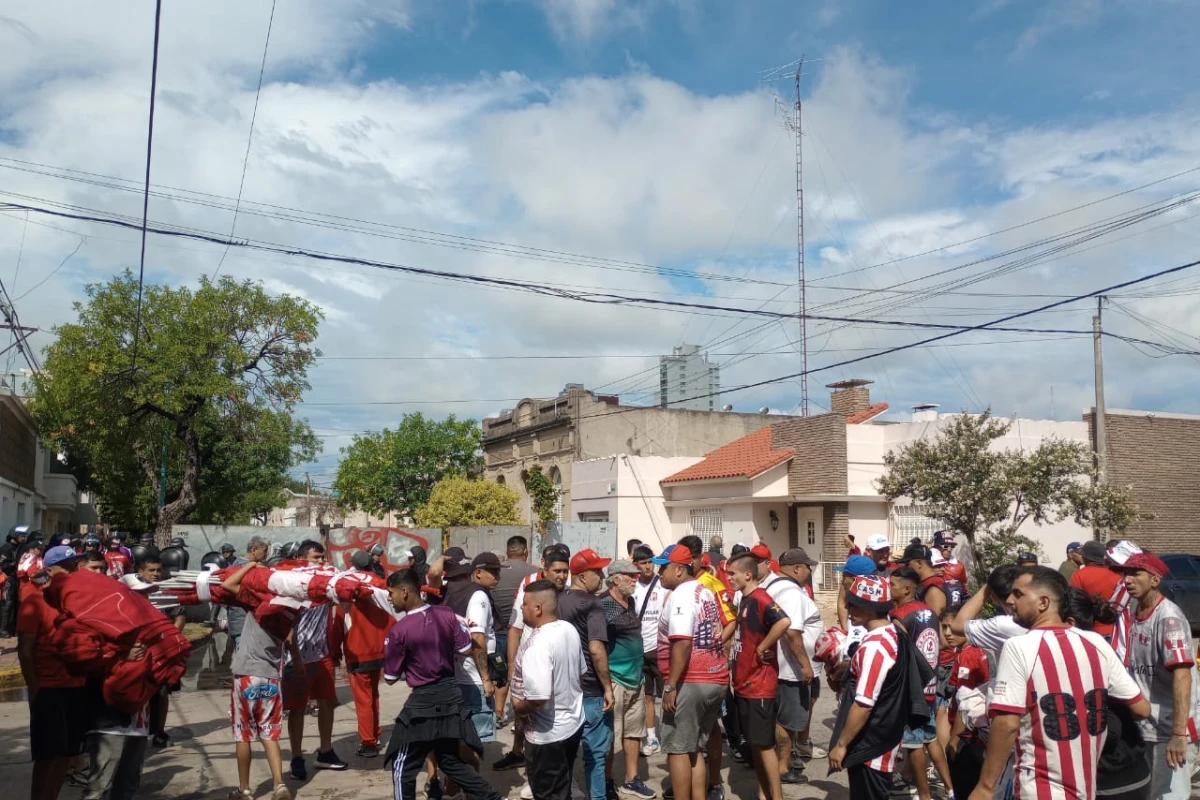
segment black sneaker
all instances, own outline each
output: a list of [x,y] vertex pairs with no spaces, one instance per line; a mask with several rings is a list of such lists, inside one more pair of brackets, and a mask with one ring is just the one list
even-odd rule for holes
[[514,752],[510,752],[494,763],[492,767],[494,771],[503,771],[517,768],[525,764],[525,759],[523,755]]
[[326,752],[318,752],[316,756],[314,766],[318,769],[327,769],[340,771],[347,769],[349,765],[338,757],[335,751],[332,749]]
[[674,789],[670,782],[668,777],[664,782],[662,786],[662,797],[666,800],[674,800]]
[[442,800],[443,796],[443,790],[438,778],[434,777],[427,781],[425,792],[427,800]]
[[364,744],[360,744],[356,751],[356,755],[363,758],[374,758],[379,756],[380,752],[379,748],[377,746]]
[[618,800],[619,796],[617,792],[616,783],[612,780],[606,780],[605,792],[606,796],[606,800]]
[[301,756],[292,758],[290,772],[293,779],[302,781],[307,779],[307,771],[304,757]]
[[153,746],[160,748],[165,748],[171,746],[171,739],[164,731],[153,735],[151,739]]
[[806,783],[807,779],[803,774],[794,770],[789,770],[788,772],[781,774],[780,779],[782,784],[795,785]]

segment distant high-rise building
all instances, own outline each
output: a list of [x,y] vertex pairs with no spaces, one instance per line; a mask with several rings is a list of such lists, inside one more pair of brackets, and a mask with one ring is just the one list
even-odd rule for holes
[[660,357],[660,385],[658,403],[659,407],[703,411],[711,411],[720,408],[720,389],[719,366],[708,361],[707,356],[701,354],[699,345],[683,344],[673,348],[673,355]]

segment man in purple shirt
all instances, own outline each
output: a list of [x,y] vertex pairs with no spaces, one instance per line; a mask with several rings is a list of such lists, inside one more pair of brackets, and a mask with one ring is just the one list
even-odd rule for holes
[[387,754],[388,761],[393,763],[394,800],[416,800],[416,778],[430,753],[434,755],[441,770],[464,791],[478,800],[501,800],[501,795],[459,756],[460,743],[482,755],[483,747],[455,681],[455,655],[469,653],[474,646],[466,626],[451,609],[443,606],[429,606],[421,596],[420,582],[413,570],[398,570],[388,578],[388,589],[393,607],[405,615],[389,629],[385,644],[384,680],[393,685],[403,676],[412,691],[396,720]]

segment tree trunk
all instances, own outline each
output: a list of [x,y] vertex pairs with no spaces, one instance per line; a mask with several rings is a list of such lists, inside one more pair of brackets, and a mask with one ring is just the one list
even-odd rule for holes
[[196,507],[198,502],[199,454],[198,437],[191,428],[185,427],[177,431],[177,437],[183,442],[185,451],[185,467],[179,492],[176,498],[162,507],[159,511],[154,534],[155,544],[160,548],[168,546],[173,536],[173,526],[187,517]]

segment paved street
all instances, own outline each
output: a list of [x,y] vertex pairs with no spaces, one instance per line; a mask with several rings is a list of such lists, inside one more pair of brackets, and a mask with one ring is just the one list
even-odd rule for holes
[[[174,695],[168,725],[176,745],[166,750],[151,750],[144,767],[141,797],[181,800],[212,800],[223,797],[236,782],[236,765],[228,720],[229,696],[219,664],[227,640],[220,634],[199,645],[183,692]],[[351,771],[338,773],[311,770],[309,780],[303,784],[289,781],[297,797],[327,800],[342,798],[382,799],[392,797],[390,774],[382,769],[382,758],[368,761],[355,757],[355,721],[348,687],[339,688],[341,703],[335,718],[334,738],[336,751],[351,764]],[[28,797],[30,775],[27,706],[20,692],[0,693],[0,777],[6,798]],[[786,799],[847,797],[844,775],[827,777],[825,761],[813,761],[808,771],[811,784],[783,789]],[[756,795],[751,770],[734,764],[731,778],[728,760],[725,768],[727,795],[745,800],[755,800]],[[391,721],[401,708],[408,690],[400,686],[383,688],[382,705],[386,740]],[[494,773],[485,768],[484,775],[498,790],[516,799],[523,777],[520,771]],[[823,746],[827,744],[834,707],[827,691],[818,704],[818,722],[814,728],[815,740]],[[269,795],[270,779],[261,750],[256,748],[252,777],[256,796]],[[511,739],[511,726],[499,732],[499,742],[488,744],[485,763],[490,763],[506,752]],[[657,789],[665,775],[665,755],[649,758],[650,784]],[[310,717],[305,744],[309,751],[316,746],[316,719]],[[81,790],[65,787],[61,798],[77,800]]]

